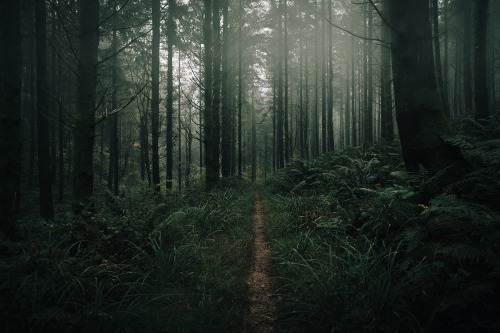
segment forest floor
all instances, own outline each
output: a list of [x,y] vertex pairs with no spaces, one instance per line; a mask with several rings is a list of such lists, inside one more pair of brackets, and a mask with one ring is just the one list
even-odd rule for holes
[[265,241],[263,224],[264,216],[262,211],[260,195],[257,188],[255,191],[255,198],[253,218],[253,232],[254,238],[252,264],[247,281],[249,288],[249,309],[245,321],[246,331],[251,332],[273,332],[275,310],[275,303],[273,298],[271,297],[272,291],[270,279],[268,274],[269,268],[269,250]]

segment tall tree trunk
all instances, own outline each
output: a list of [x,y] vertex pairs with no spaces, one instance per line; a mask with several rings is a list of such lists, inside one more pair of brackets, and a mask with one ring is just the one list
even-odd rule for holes
[[[120,156],[118,130],[118,113],[111,116],[109,125],[110,129],[109,133],[110,147],[109,172],[108,175],[108,189],[116,196],[118,195],[119,183],[119,160]],[[112,60],[112,99],[111,108],[113,113],[117,108],[117,72],[118,62],[117,56],[114,56]],[[117,51],[117,32],[114,26],[113,28],[112,51],[114,55]]]
[[488,100],[487,77],[487,64],[486,60],[487,48],[487,41],[486,43],[487,32],[488,12],[489,0],[475,0],[474,21],[475,25],[474,66],[474,91],[475,113],[475,119],[489,119]]
[[463,9],[463,52],[462,60],[463,66],[463,87],[464,91],[463,93],[465,104],[465,113],[471,115],[472,115],[473,111],[472,84],[472,71],[471,67],[472,63],[472,53],[471,49],[472,45],[472,32],[471,26],[472,14],[472,1],[464,0],[463,3],[464,8]]
[[[334,140],[333,105],[333,52],[332,27],[333,26],[329,25],[328,34],[328,94],[327,117],[326,121],[327,123],[327,150],[330,151],[334,150]],[[332,12],[332,4],[331,0],[329,0],[328,5],[328,11],[329,21],[333,23]]]
[[230,82],[229,49],[230,36],[229,23],[229,13],[228,8],[229,0],[223,0],[223,35],[222,58],[222,110],[221,125],[222,129],[221,138],[221,162],[222,176],[225,177],[230,176],[231,172],[231,116],[232,112],[230,108],[230,102],[232,98],[230,92]]
[[[381,74],[380,79],[381,91],[381,137],[386,140],[390,141],[394,140],[394,138],[392,104],[392,89],[390,71],[391,62],[390,55],[390,49],[389,45],[381,44]],[[382,26],[382,38],[384,42],[390,43],[391,37],[391,32],[389,27],[384,23]],[[387,3],[383,3],[383,9],[384,17],[388,17],[388,7]]]
[[192,126],[192,107],[190,104],[188,107],[188,123],[186,127],[186,159],[185,180],[185,184],[187,189],[191,188],[190,187],[191,172],[192,158],[192,140],[193,138],[191,124]]
[[213,93],[213,71],[212,34],[212,0],[204,0],[205,7],[204,22],[204,35],[205,53],[204,57],[205,79],[205,113],[204,130],[205,160],[205,165],[206,169],[205,178],[207,190],[211,188],[217,183],[217,180],[214,168],[213,153],[215,143],[214,140],[214,133],[213,114],[214,110]]
[[243,18],[243,13],[242,0],[239,0],[239,23],[238,38],[239,42],[238,51],[238,178],[242,179],[242,89],[243,91],[242,82],[243,82],[242,75],[242,40]]
[[[302,29],[302,24],[299,31],[299,125],[299,137],[300,153],[302,159],[305,155],[304,130],[304,123],[303,100],[303,60]],[[301,12],[301,20],[302,18],[302,14]]]
[[273,86],[272,90],[273,96],[273,104],[272,109],[273,115],[272,113],[273,141],[272,147],[273,153],[272,158],[273,168],[273,172],[277,171],[276,170],[277,163],[276,154],[277,150],[276,145],[276,123],[277,109],[276,102],[277,98],[276,93],[277,88],[276,87],[276,69],[274,69],[273,76]]
[[[447,92],[445,92],[446,88],[444,85],[443,74],[443,70],[441,62],[440,42],[439,27],[439,15],[438,0],[432,0],[432,15],[434,38],[434,59],[436,71],[436,75],[438,91],[443,101],[443,105],[445,110],[445,114],[449,117],[449,112],[448,99]],[[444,32],[447,33],[447,31]]]
[[[288,70],[288,15],[287,0],[284,0],[283,14],[284,16],[284,144],[285,164],[288,164],[290,159],[290,145],[289,120],[289,103]],[[280,18],[281,21],[281,15]]]
[[81,30],[79,45],[80,47],[79,54],[77,104],[77,108],[75,117],[74,136],[73,190],[72,207],[75,212],[81,212],[84,207],[90,202],[93,192],[93,154],[95,123],[95,104],[97,72],[97,55],[99,40],[99,0],[80,0]]
[[354,38],[355,37],[351,36],[351,74],[352,78],[351,83],[351,90],[352,94],[351,97],[352,125],[352,132],[351,130],[352,138],[352,146],[357,146],[357,136],[356,125],[357,121],[356,112],[355,102],[356,94],[355,85],[354,52]]
[[351,138],[351,130],[350,126],[351,126],[350,122],[351,118],[350,103],[350,89],[349,74],[350,76],[349,69],[350,71],[349,61],[353,62],[353,59],[349,59],[346,68],[346,93],[345,120],[344,125],[345,123],[345,145],[346,147],[352,145],[350,144]]
[[159,192],[161,190],[160,183],[159,160],[159,142],[158,144],[159,136],[159,60],[160,38],[160,21],[161,15],[160,0],[152,0],[152,24],[153,28],[152,45],[152,88],[151,117],[152,124],[151,128],[152,140],[152,180],[155,190]]
[[363,142],[368,143],[373,142],[373,93],[372,70],[372,54],[373,50],[372,35],[372,8],[370,4],[367,5],[365,16],[365,32],[367,32],[369,40],[364,41],[364,55],[363,59],[364,63],[364,91],[363,134]]
[[254,101],[254,89],[253,84],[252,82],[251,111],[252,112],[251,119],[251,173],[251,178],[252,182],[256,182],[257,169],[257,165],[256,142],[256,119]]
[[0,104],[0,150],[2,154],[0,161],[0,230],[8,236],[13,236],[16,217],[18,213],[18,201],[20,185],[21,147],[21,105],[22,83],[22,53],[20,27],[20,1],[1,1],[0,6]]
[[52,198],[50,160],[49,137],[49,117],[47,97],[47,63],[46,58],[47,54],[46,43],[46,5],[45,0],[37,0],[35,8],[36,18],[36,44],[37,82],[37,128],[38,152],[39,186],[40,214],[42,218],[51,219],[54,214]]
[[181,124],[181,91],[182,93],[181,86],[181,54],[179,49],[178,54],[178,163],[177,161],[178,169],[178,187],[179,193],[182,189],[182,151],[181,146],[182,142],[181,137],[182,139]]
[[[323,16],[323,14],[321,14],[321,58],[321,105],[321,150],[323,154],[327,152],[327,92],[326,78],[327,74],[327,66],[326,47],[327,43],[325,35],[326,33],[326,20]],[[323,13],[325,13],[325,0],[321,0],[321,13]]]
[[316,12],[315,17],[315,84],[314,88],[315,94],[315,104],[313,114],[313,145],[312,153],[313,157],[318,157],[320,151],[319,115],[318,116],[319,108],[319,64],[320,60],[319,49],[319,44],[318,21],[318,16]]
[[391,47],[396,107],[396,112],[403,157],[406,167],[409,171],[418,172],[420,165],[424,166],[430,173],[434,173],[454,163],[460,158],[459,151],[455,148],[445,143],[440,136],[446,133],[450,128],[437,90],[433,60],[432,43],[432,36],[429,18],[429,3],[425,1],[401,0],[389,0],[391,22],[393,26]]
[[[212,135],[210,151],[212,156],[210,158],[211,164],[206,166],[207,170],[206,174],[207,186],[212,187],[218,183],[220,165],[219,161],[220,155],[220,128],[221,84],[221,49],[220,16],[220,6],[221,0],[213,0],[213,60],[213,86],[211,116]],[[209,150],[206,150],[208,155]]]
[[283,75],[282,66],[283,68],[282,59],[283,55],[282,48],[282,15],[282,0],[279,0],[278,19],[278,94],[277,99],[278,97],[277,105],[278,103],[277,116],[277,148],[278,164],[278,168],[283,168],[285,164],[284,148],[283,131]]
[[448,15],[448,0],[444,0],[444,5],[443,10],[444,14],[444,45],[443,68],[443,95],[444,103],[446,104],[445,109],[445,113],[450,119],[452,115],[450,103],[449,80],[449,62],[448,57],[449,49],[448,40],[449,36],[448,25],[449,27],[448,20],[449,22]]
[[174,19],[175,7],[175,0],[169,0],[168,3],[167,32],[168,45],[167,47],[168,51],[167,60],[167,86],[166,109],[166,189],[172,189],[173,177],[173,60],[173,46],[175,35],[175,23]]
[[[58,173],[58,199],[61,203],[64,198],[64,143],[65,139],[63,123],[64,123],[64,119],[62,103],[62,84],[58,84],[58,96],[59,100],[58,111],[58,160],[59,164]],[[58,69],[59,81],[63,82],[64,77],[62,71],[62,61],[60,56],[58,56]]]
[[[308,52],[306,52],[305,57],[305,98],[304,121],[304,138],[305,152],[304,156],[307,160],[309,157],[309,79]],[[306,50],[307,48],[307,38],[306,40]]]

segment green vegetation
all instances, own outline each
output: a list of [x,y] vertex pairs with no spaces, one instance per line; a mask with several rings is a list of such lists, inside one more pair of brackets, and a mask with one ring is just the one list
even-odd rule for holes
[[82,216],[68,214],[59,216],[49,223],[33,219],[21,221],[22,242],[13,242],[1,239],[0,274],[2,278],[0,289],[0,331],[25,331],[143,332],[150,331],[237,331],[241,325],[245,309],[246,278],[251,248],[251,214],[253,193],[245,183],[203,193],[201,186],[194,187],[182,197],[173,195],[165,198],[148,189],[139,187],[121,188],[122,197],[115,197],[104,187],[98,191],[97,207]]
[[428,202],[421,202],[422,194],[440,173],[430,178],[423,167],[418,174],[409,174],[404,169],[397,145],[383,143],[331,153],[312,161],[295,161],[288,167],[276,173],[268,182],[263,197],[267,217],[266,224],[273,257],[279,324],[284,331],[365,332],[415,332],[426,331],[489,332],[498,331],[500,310],[496,297],[499,292],[498,280],[500,272],[500,202],[500,136],[498,119],[480,123],[468,119],[457,124],[462,134],[444,139],[459,148],[470,166],[464,178],[443,189]]

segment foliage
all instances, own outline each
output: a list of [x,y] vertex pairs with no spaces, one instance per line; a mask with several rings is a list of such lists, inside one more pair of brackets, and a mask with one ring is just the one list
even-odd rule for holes
[[401,163],[398,146],[384,143],[327,154],[313,161],[296,161],[276,174],[267,182],[264,205],[268,214],[266,227],[270,235],[274,260],[279,322],[285,331],[292,329],[337,332],[360,331],[430,331],[489,332],[498,331],[500,310],[494,296],[499,293],[498,276],[500,270],[500,229],[498,170],[499,152],[493,124],[487,129],[475,123],[476,127],[484,131],[484,137],[472,131],[444,139],[459,147],[472,166],[465,176],[426,203],[419,202],[419,191],[433,180],[423,168],[416,174],[408,174]]
[[95,207],[82,216],[62,214],[52,221],[29,219],[22,221],[24,235],[20,241],[14,242],[2,238],[0,245],[1,252],[0,319],[2,331],[82,331],[86,332],[135,331],[231,331],[240,326],[244,302],[238,300],[246,291],[245,277],[251,245],[250,224],[252,197],[247,185],[240,185],[236,188],[228,187],[207,193],[195,189],[184,197],[173,194],[163,198],[149,189],[138,186],[130,188],[122,186],[118,197],[113,196],[107,189],[98,187]]

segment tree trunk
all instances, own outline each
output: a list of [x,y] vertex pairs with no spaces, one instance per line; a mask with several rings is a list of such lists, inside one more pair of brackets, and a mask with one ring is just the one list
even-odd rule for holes
[[460,158],[459,151],[444,142],[440,136],[449,131],[449,125],[437,90],[433,60],[432,43],[432,36],[429,18],[429,5],[427,1],[398,0],[389,0],[391,22],[393,26],[391,47],[396,107],[396,112],[403,157],[406,167],[410,171],[417,173],[421,164],[432,174],[456,162]]
[[[327,150],[332,152],[334,149],[334,135],[333,112],[333,52],[332,27],[333,26],[329,25],[328,40],[328,99],[327,122],[327,137],[328,141]],[[332,2],[333,1],[329,0],[328,5],[329,21],[333,23],[332,12]]]
[[242,88],[242,81],[243,83],[242,74],[242,40],[243,18],[243,13],[242,0],[239,0],[239,28],[238,35],[239,33],[238,41],[239,39],[238,54],[238,178],[241,179],[242,177]]
[[350,103],[350,96],[349,67],[349,61],[353,62],[353,59],[349,59],[346,68],[346,93],[345,120],[344,125],[345,123],[345,147],[350,146],[351,136],[350,120],[351,116]]
[[251,153],[251,178],[252,182],[256,182],[257,166],[256,141],[256,119],[254,103],[254,88],[252,83],[252,96],[251,111],[252,113],[251,118]]
[[37,0],[35,8],[36,18],[36,44],[37,82],[37,127],[38,155],[39,185],[40,217],[47,219],[52,218],[54,214],[52,198],[50,160],[49,137],[49,118],[47,96],[47,63],[46,58],[47,54],[46,43],[46,7],[45,0]]
[[487,41],[486,43],[487,32],[488,12],[489,0],[475,0],[474,23],[475,23],[474,68],[474,91],[475,113],[475,119],[489,119],[488,100],[487,77],[487,64],[486,60],[487,48]]
[[283,168],[285,164],[284,148],[283,131],[283,79],[282,66],[283,68],[282,59],[282,24],[281,26],[282,18],[282,0],[279,0],[278,19],[278,89],[277,102],[278,106],[277,113],[277,129],[276,133],[277,137],[277,146],[278,168]]
[[84,207],[90,202],[93,192],[93,153],[95,125],[95,105],[97,70],[97,55],[99,40],[99,0],[80,0],[81,30],[79,45],[80,45],[78,73],[78,77],[77,106],[75,118],[74,137],[73,190],[72,207],[75,212],[81,212]]
[[[109,131],[110,149],[109,169],[108,178],[108,189],[116,196],[118,195],[119,183],[119,160],[120,156],[118,130],[118,114],[113,114],[109,120],[110,133]],[[112,60],[112,99],[111,108],[113,113],[117,108],[117,66],[118,68],[117,60],[117,56],[114,56]],[[117,49],[117,32],[114,26],[113,32],[112,47],[113,54],[115,54]]]
[[20,1],[1,1],[0,6],[0,104],[0,149],[2,153],[0,160],[0,229],[8,236],[12,236],[14,231],[16,217],[18,213],[18,201],[20,185],[21,147],[21,105],[22,83],[22,54],[20,30]]
[[177,161],[178,169],[178,187],[179,193],[182,189],[182,146],[182,142],[181,137],[182,139],[181,122],[181,91],[182,93],[181,86],[181,54],[179,49],[178,54],[178,163]]
[[438,0],[432,0],[432,14],[433,20],[434,40],[434,60],[436,68],[436,75],[438,91],[442,99],[444,108],[445,109],[445,113],[449,118],[449,112],[448,99],[447,92],[445,92],[446,88],[444,85],[442,64],[441,63],[440,40],[439,29]]
[[[392,89],[390,71],[391,62],[390,55],[390,46],[382,44],[381,47],[381,89],[381,137],[388,141],[394,140],[394,138],[392,104]],[[382,38],[384,42],[390,43],[391,37],[391,32],[389,27],[384,23],[382,26]],[[383,12],[386,18],[388,15],[388,10],[387,3],[383,3]]]
[[471,23],[472,1],[466,0],[463,3],[464,6],[463,11],[463,35],[463,55],[462,59],[463,67],[463,85],[464,93],[463,93],[465,104],[465,113],[471,115],[473,111],[472,84],[472,71],[471,67],[472,61],[472,54],[471,50],[472,42]]
[[[206,188],[211,189],[217,182],[217,177],[214,166],[215,166],[215,161],[213,161],[214,153],[214,147],[216,143],[214,139],[215,134],[213,114],[214,110],[213,93],[213,67],[212,39],[212,0],[204,0],[205,7],[204,28],[204,37],[205,53],[204,57],[205,77],[205,113],[204,130],[205,160],[205,165],[206,169],[205,176]],[[215,12],[213,16],[218,16]]]
[[220,164],[219,160],[220,156],[220,117],[221,95],[221,49],[220,16],[220,8],[221,0],[213,0],[213,58],[213,86],[211,116],[212,136],[211,141],[212,143],[210,148],[211,154],[211,164],[206,166],[207,170],[206,176],[207,182],[207,186],[212,187],[218,184],[219,178],[219,174]]
[[230,80],[229,51],[230,34],[229,25],[229,13],[228,8],[229,0],[223,0],[223,31],[222,66],[222,111],[221,124],[222,128],[221,139],[221,161],[222,177],[228,177],[231,173],[231,117],[232,111],[230,108],[231,93],[230,95]]
[[352,146],[357,146],[357,137],[356,124],[357,120],[356,113],[355,101],[356,95],[355,84],[355,80],[354,57],[354,38],[355,37],[351,36],[351,74],[352,78],[351,83],[351,100],[352,122],[352,132],[351,130],[352,138]]
[[160,183],[159,160],[159,147],[158,143],[159,137],[159,60],[160,38],[160,19],[161,15],[160,0],[152,0],[152,24],[153,28],[152,45],[152,99],[151,110],[152,112],[151,117],[152,125],[151,129],[152,139],[152,180],[155,190],[159,192],[161,190]]
[[[290,159],[290,145],[289,122],[289,100],[288,73],[288,17],[287,0],[284,0],[284,8],[283,12],[280,11],[280,21],[282,13],[284,15],[284,146],[285,164],[288,164]],[[280,46],[282,45],[280,42]]]
[[167,32],[167,53],[167,86],[166,109],[166,189],[172,189],[173,177],[173,60],[173,46],[175,35],[175,23],[174,19],[175,5],[175,0],[169,0],[168,3]]

